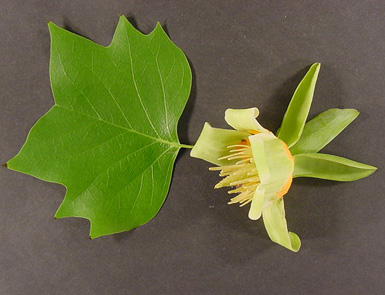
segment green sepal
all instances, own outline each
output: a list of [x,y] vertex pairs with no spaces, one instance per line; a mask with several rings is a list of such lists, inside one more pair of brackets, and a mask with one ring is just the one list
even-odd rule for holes
[[333,155],[317,153],[312,153],[310,154],[302,154],[294,156],[294,168],[293,177],[308,177],[339,181],[354,181],[371,175],[377,168],[369,165],[364,164],[351,160]]
[[289,105],[283,119],[282,124],[277,135],[277,137],[284,141],[289,148],[295,144],[300,138],[307,118],[312,101],[316,83],[320,67],[320,63],[316,63],[311,66],[309,70],[296,89]]
[[330,109],[325,111],[306,123],[300,139],[298,141],[290,150],[293,155],[308,153],[317,153],[330,142],[352,122],[360,113],[354,109]]

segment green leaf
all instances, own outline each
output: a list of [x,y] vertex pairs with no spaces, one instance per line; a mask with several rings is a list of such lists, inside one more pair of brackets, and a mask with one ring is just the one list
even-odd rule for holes
[[309,111],[312,101],[316,83],[320,67],[320,63],[316,63],[311,66],[309,70],[296,89],[286,112],[283,119],[282,124],[277,135],[277,137],[284,141],[289,148],[297,142],[301,136]]
[[51,38],[51,54],[50,69],[51,85],[55,100],[55,106],[37,122],[30,132],[26,142],[17,156],[6,163],[10,169],[29,174],[41,179],[62,184],[67,188],[66,196],[55,216],[59,218],[75,216],[89,219],[91,223],[90,237],[95,237],[129,230],[147,222],[155,216],[165,200],[170,183],[174,162],[179,149],[186,146],[179,143],[177,132],[177,124],[189,96],[191,85],[191,71],[187,60],[182,51],[173,44],[158,23],[154,31],[147,35],[140,33],[122,15],[110,46],[104,47],[49,23]]
[[292,154],[315,153],[319,151],[329,143],[353,121],[360,113],[354,109],[330,109],[325,111],[306,123],[301,137],[297,143],[290,149]]
[[293,177],[309,177],[340,181],[354,181],[371,175],[377,168],[372,166],[353,161],[345,158],[327,154],[315,153],[310,154],[302,154],[294,156],[294,168]]

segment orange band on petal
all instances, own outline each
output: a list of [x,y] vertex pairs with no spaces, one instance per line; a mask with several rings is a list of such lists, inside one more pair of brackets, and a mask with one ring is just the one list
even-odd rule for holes
[[[292,175],[290,175],[290,176],[287,180],[285,184],[277,194],[277,196],[282,198],[288,191],[290,189],[292,182]],[[282,141],[282,143],[284,147],[285,151],[287,154],[290,160],[294,163],[294,159],[291,153],[286,144]]]
[[289,149],[286,144],[282,141],[282,143],[284,147],[285,151],[292,162],[293,163],[294,163],[294,159]]
[[[245,145],[250,146],[250,142],[248,138],[245,138],[241,140],[238,144],[243,145]],[[247,132],[253,135],[261,133],[260,131],[254,130],[248,130]]]
[[287,180],[285,184],[282,188],[277,194],[277,196],[282,198],[288,191],[290,189],[292,182],[292,175],[290,175],[290,176]]
[[254,130],[248,130],[249,133],[254,135],[257,134],[262,133],[260,131]]

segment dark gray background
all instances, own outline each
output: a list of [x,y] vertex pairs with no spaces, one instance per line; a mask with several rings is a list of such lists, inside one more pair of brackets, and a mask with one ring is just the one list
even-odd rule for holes
[[219,178],[216,173],[208,171],[209,163],[189,157],[187,150],[179,156],[167,201],[155,219],[134,231],[96,239],[92,241],[88,239],[89,224],[86,220],[71,218],[54,221],[53,216],[65,193],[65,188],[5,169],[0,169],[0,294],[278,294],[385,294],[385,240],[384,149],[385,1],[130,1],[42,1],[0,0],[0,161],[5,162],[16,154],[22,145],[30,128],[53,104],[48,75],[49,55],[49,36],[46,24],[48,20],[104,45],[109,44],[120,14],[127,15],[142,32],[149,33],[159,20],[172,39],[188,56],[195,73],[192,95],[179,125],[181,142],[194,144],[205,121],[217,127],[226,127],[223,117],[226,108],[260,107],[260,122],[272,131],[277,128],[293,91],[310,64],[321,61],[322,67],[310,116],[334,107],[358,109],[361,113],[357,120],[333,142],[323,150],[377,166],[379,170],[368,178],[352,183],[338,183],[309,179],[297,179],[285,199],[289,228],[302,238],[302,247],[299,253],[293,253],[270,242],[261,221],[253,222],[247,219],[247,209],[227,205],[228,196],[225,190],[212,190]]

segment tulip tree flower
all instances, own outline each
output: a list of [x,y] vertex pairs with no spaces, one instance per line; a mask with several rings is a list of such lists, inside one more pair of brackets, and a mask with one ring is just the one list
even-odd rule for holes
[[306,123],[307,116],[311,105],[316,82],[321,65],[317,63],[312,65],[308,72],[298,86],[287,109],[280,128],[276,135],[261,126],[257,120],[260,111],[256,108],[240,109],[228,109],[225,113],[225,120],[234,130],[213,128],[209,123],[205,123],[204,127],[196,143],[191,152],[191,156],[202,159],[216,165],[209,170],[220,171],[220,176],[224,177],[214,188],[231,187],[229,193],[237,195],[230,200],[229,204],[239,203],[241,207],[250,204],[248,216],[253,220],[257,220],[262,216],[267,232],[271,240],[290,250],[297,252],[302,244],[299,237],[294,233],[288,231],[285,217],[284,202],[284,196],[290,188],[294,177],[312,177],[340,181],[353,181],[367,176],[376,171],[375,167],[332,155],[317,153],[334,138],[358,116],[358,111],[351,109],[331,109],[323,113]]

